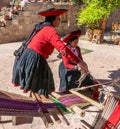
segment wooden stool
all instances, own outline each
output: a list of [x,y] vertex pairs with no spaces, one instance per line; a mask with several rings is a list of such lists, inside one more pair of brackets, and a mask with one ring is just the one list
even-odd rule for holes
[[120,22],[113,22],[112,25],[112,31],[111,36],[111,40],[115,41],[118,35],[118,33],[120,30]]
[[93,30],[91,29],[87,29],[85,36],[88,41],[91,41],[93,36]]
[[102,30],[98,30],[96,29],[92,31],[94,32],[93,33],[92,42],[96,42],[98,44],[102,43],[101,42],[101,38]]

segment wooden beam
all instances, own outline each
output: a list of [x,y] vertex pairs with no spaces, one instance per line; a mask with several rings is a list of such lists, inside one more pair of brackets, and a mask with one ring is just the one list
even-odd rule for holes
[[92,99],[88,98],[88,97],[78,92],[73,89],[69,90],[70,92],[76,95],[77,95],[82,98],[89,102],[91,104],[97,107],[102,110],[104,106],[101,104],[97,102]]

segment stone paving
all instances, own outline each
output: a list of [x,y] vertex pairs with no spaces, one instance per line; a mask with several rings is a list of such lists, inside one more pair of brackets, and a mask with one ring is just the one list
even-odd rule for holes
[[[85,48],[93,50],[93,52],[83,55],[84,60],[86,61],[89,67],[89,69],[92,75],[97,79],[102,82],[110,80],[120,76],[120,46],[115,45],[101,44],[100,45],[93,43],[87,42],[89,41],[80,40],[79,45],[83,48]],[[14,58],[13,54],[14,50],[18,48],[21,43],[19,42],[14,42],[16,43],[2,44],[0,46],[0,89],[3,90],[10,92],[21,94],[27,96],[29,96],[29,92],[28,94],[24,94],[23,92],[19,90],[19,87],[13,87],[12,83],[11,82],[12,68],[14,60]],[[63,117],[59,116],[62,121],[61,125],[56,123],[51,127],[48,128],[51,129],[70,129],[68,128],[75,129],[88,129],[92,128],[88,125],[92,125],[98,110],[98,108],[94,106],[90,106],[89,108],[85,109],[86,111],[86,116],[84,117],[80,117],[79,114],[66,114],[65,116],[71,124],[68,127],[65,122],[62,118]],[[2,116],[2,119],[0,123],[0,129],[45,129],[45,127],[41,118],[34,118],[32,123],[17,125],[18,126],[13,126],[11,120],[11,116]],[[56,55],[57,54],[52,54],[48,60],[49,64],[52,69],[54,76],[57,91],[59,84],[58,70],[58,67],[60,60],[57,60]]]

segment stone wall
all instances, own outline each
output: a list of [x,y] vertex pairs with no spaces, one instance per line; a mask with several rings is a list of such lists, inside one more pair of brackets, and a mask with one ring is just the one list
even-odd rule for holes
[[115,22],[120,22],[120,8],[117,8],[116,10],[109,15],[106,26],[106,30],[107,30],[111,31],[112,27],[112,23]]
[[[22,41],[28,38],[28,37],[34,26],[36,22],[39,22],[44,20],[44,17],[37,15],[37,11],[50,8],[52,7],[59,8],[65,8],[69,10],[67,14],[67,21],[62,21],[62,22],[59,27],[58,29],[57,27],[58,33],[61,35],[59,36],[63,36],[69,32],[78,28],[80,28],[81,29],[83,34],[84,34],[85,30],[84,26],[78,27],[76,23],[76,15],[80,8],[76,5],[72,5],[68,3],[56,3],[48,2],[42,3],[44,2],[41,2],[37,3],[31,3],[26,5],[24,9],[24,11],[19,11],[19,15],[14,16],[13,20],[9,21],[7,21],[7,23],[6,27],[0,27],[0,44],[4,43],[13,42]],[[111,26],[112,22],[116,21],[120,21],[120,17],[119,12],[120,14],[120,9],[117,9],[115,12],[111,13],[111,14],[108,19],[107,23],[106,30],[111,30]]]
[[60,24],[59,28],[57,28],[59,34],[62,36],[66,34],[70,31],[74,30],[78,28],[76,24],[75,18],[75,14],[79,11],[79,7],[75,5],[69,5],[69,3],[63,4],[58,5],[60,4],[46,3],[42,3],[43,2],[39,3],[31,3],[26,5],[24,9],[24,11],[19,11],[19,15],[14,16],[13,20],[9,21],[7,21],[7,23],[6,27],[1,27],[0,30],[0,41],[1,45],[3,43],[13,42],[22,41],[26,39],[29,35],[33,28],[36,22],[40,22],[44,20],[44,17],[37,15],[37,11],[50,8],[52,7],[59,8],[65,8],[69,10],[67,13],[67,20],[69,21],[64,21]]
[[5,6],[10,4],[11,0],[0,0],[0,7]]

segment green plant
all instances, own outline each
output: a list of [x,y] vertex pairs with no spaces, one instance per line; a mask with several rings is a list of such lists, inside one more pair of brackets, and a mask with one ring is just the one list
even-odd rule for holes
[[120,4],[120,0],[88,0],[84,1],[86,2],[86,7],[78,13],[77,17],[77,21],[78,25],[82,25],[84,24],[91,28],[94,28],[99,26],[102,20],[107,18],[111,12],[115,10],[117,6],[118,7]]

